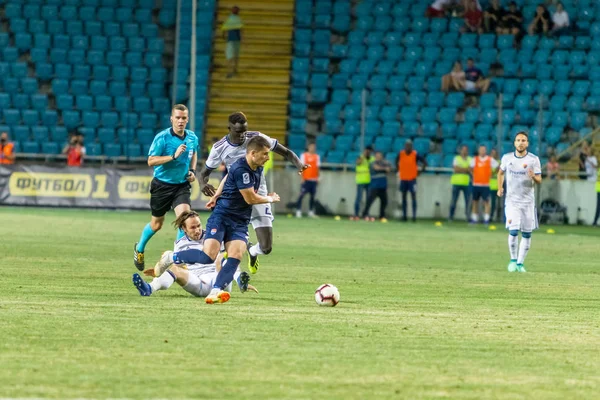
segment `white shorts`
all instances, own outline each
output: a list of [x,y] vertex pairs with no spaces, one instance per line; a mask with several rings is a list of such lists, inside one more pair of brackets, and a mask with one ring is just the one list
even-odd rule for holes
[[477,90],[476,86],[476,82],[475,82],[467,80],[465,82],[465,91],[470,92],[474,92]]
[[[204,297],[208,296],[212,289],[218,273],[214,272],[207,273],[199,269],[197,270],[189,270],[188,283],[182,288],[186,291],[194,296],[199,297]],[[226,291],[231,292],[231,283],[226,289]]]
[[[259,204],[253,206],[251,218],[251,223],[254,229],[263,227],[267,227],[272,228],[274,218],[272,206],[271,204]],[[257,193],[260,195],[265,196],[268,194],[265,177],[262,175],[260,185]]]
[[506,228],[509,230],[518,230],[522,232],[531,232],[536,229],[538,229],[537,211],[535,205],[532,203],[506,203],[505,209],[506,223]]

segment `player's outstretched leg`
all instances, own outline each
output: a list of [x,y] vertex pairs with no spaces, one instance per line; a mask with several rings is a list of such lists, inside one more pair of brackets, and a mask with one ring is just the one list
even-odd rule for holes
[[518,230],[510,230],[508,238],[508,244],[510,256],[510,262],[508,266],[508,272],[515,272],[517,269],[517,265],[518,243]]
[[217,276],[211,293],[205,299],[206,304],[214,304],[227,302],[230,298],[230,294],[224,290],[231,282],[240,263],[240,259],[230,257],[223,263],[222,267]]
[[520,241],[518,257],[517,262],[517,271],[522,273],[526,272],[524,265],[524,262],[531,245],[531,238],[532,232],[522,232],[521,235],[521,241]]
[[258,272],[259,263],[258,260],[258,255],[268,255],[272,250],[273,236],[272,231],[272,227],[268,226],[261,226],[255,228],[255,232],[258,240],[258,244],[255,244],[248,248],[249,260],[249,264],[248,266],[251,273],[254,274]]
[[160,277],[173,263],[173,251],[165,251],[161,256],[161,257],[154,267],[154,271],[155,277]]
[[152,221],[150,223],[146,224],[141,234],[139,241],[135,243],[134,248],[134,265],[138,270],[143,271],[145,267],[144,253],[146,244],[162,226],[162,223],[165,217],[152,217]]
[[132,279],[134,285],[137,289],[139,292],[141,296],[150,296],[152,293],[152,289],[150,285],[144,281],[142,277],[138,274],[134,272]]

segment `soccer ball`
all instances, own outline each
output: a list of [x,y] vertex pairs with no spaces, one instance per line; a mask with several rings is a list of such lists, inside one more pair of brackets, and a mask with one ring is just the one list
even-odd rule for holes
[[332,307],[337,305],[340,300],[340,294],[337,288],[330,284],[323,284],[316,289],[315,294],[315,299],[316,303],[320,306],[328,306]]

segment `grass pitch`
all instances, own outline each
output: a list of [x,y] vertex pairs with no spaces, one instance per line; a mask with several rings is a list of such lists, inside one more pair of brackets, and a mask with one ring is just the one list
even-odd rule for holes
[[[528,274],[507,273],[507,234],[500,228],[494,232],[458,224],[435,227],[431,221],[413,224],[288,219],[280,216],[276,221],[274,254],[262,258],[260,272],[252,277],[261,294],[235,292],[228,304],[208,306],[176,286],[147,299],[139,296],[131,283],[132,248],[149,216],[148,212],[128,212],[0,208],[0,398],[84,398],[371,399],[376,398],[535,399],[596,398],[600,388],[600,314],[598,310],[600,230],[556,226],[557,235],[535,232],[526,265]],[[341,291],[341,303],[336,308],[320,308],[314,303],[313,291],[322,283],[334,283]],[[165,226],[147,246],[147,263],[153,264],[163,250],[170,248],[176,232]]]

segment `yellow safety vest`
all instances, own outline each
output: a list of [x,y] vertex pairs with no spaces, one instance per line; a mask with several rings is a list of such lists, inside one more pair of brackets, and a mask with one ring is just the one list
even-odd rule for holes
[[[470,175],[463,173],[454,173],[451,178],[451,184],[458,186],[468,186],[470,181]],[[467,157],[467,160],[463,159],[459,154],[454,159],[455,163],[461,168],[470,168],[471,157]]]
[[491,179],[490,180],[490,190],[495,191],[499,190],[498,189],[497,172],[498,171],[494,171]]
[[356,184],[369,184],[371,180],[370,173],[370,164],[376,159],[372,156],[367,160],[363,158],[361,163],[356,165]]
[[600,173],[597,178],[596,187],[596,192],[600,193]]

